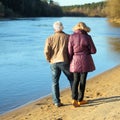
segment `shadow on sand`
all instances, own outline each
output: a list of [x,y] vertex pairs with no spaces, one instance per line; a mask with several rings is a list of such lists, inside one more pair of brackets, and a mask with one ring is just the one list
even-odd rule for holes
[[89,99],[88,104],[82,105],[80,105],[84,107],[91,106],[98,105],[107,103],[112,102],[120,101],[120,96],[111,96],[113,97],[101,98],[90,100]]

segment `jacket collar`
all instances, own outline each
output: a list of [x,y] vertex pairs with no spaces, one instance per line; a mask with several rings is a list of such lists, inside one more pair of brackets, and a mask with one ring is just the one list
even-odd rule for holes
[[77,30],[75,31],[74,32],[74,33],[85,34],[87,34],[87,32],[83,30]]
[[57,33],[65,33],[62,31],[56,31],[58,32],[54,32]]

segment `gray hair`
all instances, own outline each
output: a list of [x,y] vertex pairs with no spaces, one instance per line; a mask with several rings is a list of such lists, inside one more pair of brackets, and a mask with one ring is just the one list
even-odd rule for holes
[[62,31],[64,27],[63,28],[63,24],[59,21],[56,21],[53,25],[53,27],[56,32],[61,31]]

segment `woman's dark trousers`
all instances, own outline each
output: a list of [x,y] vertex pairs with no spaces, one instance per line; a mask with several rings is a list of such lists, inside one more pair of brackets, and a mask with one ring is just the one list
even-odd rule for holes
[[72,89],[72,99],[80,101],[82,101],[84,97],[84,93],[86,84],[87,74],[89,73],[85,72],[83,73],[73,73],[74,79]]

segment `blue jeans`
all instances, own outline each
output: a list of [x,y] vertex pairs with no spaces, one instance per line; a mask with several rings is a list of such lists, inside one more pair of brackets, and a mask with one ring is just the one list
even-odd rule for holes
[[62,62],[58,62],[60,63],[55,63],[50,65],[50,66],[52,73],[52,95],[54,104],[59,104],[61,102],[60,100],[60,96],[59,83],[59,79],[62,71],[64,74],[65,74],[68,79],[70,83],[71,89],[72,89],[73,78],[73,74],[69,72],[69,64]]

